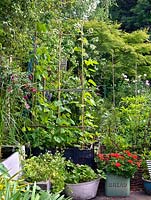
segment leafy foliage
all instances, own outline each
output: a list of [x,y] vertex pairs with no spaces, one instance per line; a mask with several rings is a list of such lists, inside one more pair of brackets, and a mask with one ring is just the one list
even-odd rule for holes
[[[121,99],[127,95],[132,96],[138,94],[136,87],[139,85],[133,83],[138,81],[138,74],[142,76],[146,74],[143,80],[144,83],[151,78],[151,60],[150,55],[151,47],[147,30],[137,30],[130,33],[122,32],[119,24],[110,22],[108,20],[110,8],[117,3],[113,0],[101,1],[88,0],[82,1],[77,0],[69,1],[48,0],[44,1],[37,0],[23,1],[4,1],[0,3],[0,38],[1,42],[0,51],[1,56],[0,60],[0,64],[7,69],[8,75],[4,70],[1,74],[11,87],[13,86],[13,92],[7,92],[7,87],[2,87],[4,96],[0,99],[1,111],[1,128],[2,136],[9,132],[12,137],[10,142],[23,141],[30,144],[35,147],[62,146],[80,145],[82,146],[92,144],[97,141],[98,137],[106,130],[111,133],[114,140],[120,139],[120,146],[127,147],[127,140],[123,137],[123,133],[129,134],[128,130],[132,130],[129,126],[133,127],[132,121],[125,125],[121,124],[119,117],[122,111],[118,112],[116,117],[112,112],[112,105],[117,106]],[[141,6],[145,6],[143,12],[148,4],[148,1],[116,1],[120,8],[117,18],[121,18],[122,22],[126,21],[125,15],[129,15],[129,23],[133,21],[133,14],[139,11]],[[9,77],[13,74],[17,75],[18,82],[11,84]],[[121,74],[125,74],[129,79],[129,83],[125,83]],[[11,114],[8,123],[7,113],[8,109]],[[107,135],[105,143],[112,143]],[[134,142],[137,137],[128,137],[128,141],[132,139]],[[143,131],[149,130],[144,128],[145,124],[143,124]],[[141,140],[143,135],[141,130],[140,136]],[[142,91],[145,86],[142,82]],[[110,117],[108,121],[105,115]],[[27,73],[31,80],[26,77]],[[26,89],[22,84],[27,86]],[[147,18],[143,16],[143,20]],[[130,90],[128,86],[132,86]],[[115,121],[118,122],[115,126]],[[63,64],[65,60],[65,67]]]
[[10,178],[8,171],[5,167],[4,165],[0,164],[0,173],[1,171],[0,180],[0,197],[1,199],[10,200],[19,200],[17,199],[24,200],[63,200],[70,200],[70,198],[65,198],[64,195],[60,195],[60,193],[50,193],[43,190],[39,190],[38,186],[37,186],[35,181],[33,185],[31,185],[26,182],[26,183],[21,179],[17,180],[13,180],[14,176]]
[[98,154],[98,158],[96,158],[96,160],[98,164],[98,168],[104,169],[107,174],[119,175],[120,176],[127,177],[129,178],[133,176],[140,166],[141,164],[141,162],[139,158],[136,154],[130,153],[130,152],[126,150],[126,151],[118,153],[105,154]]
[[37,187],[35,182],[33,187],[27,186],[22,184],[22,185],[17,181],[6,180],[4,184],[4,188],[1,188],[0,194],[0,198],[3,199],[8,200],[12,199],[13,200],[19,200],[17,199],[24,200],[44,200],[42,199],[49,200],[70,200],[70,198],[65,198],[64,195],[60,195],[59,193],[52,194],[54,193],[49,193],[45,191],[36,191]]
[[150,1],[148,0],[137,0],[139,1],[133,0],[117,0],[117,5],[113,5],[110,10],[112,20],[114,21],[116,20],[122,24],[122,29],[127,30],[125,31],[131,32],[138,29],[149,28],[150,30],[150,19],[151,21],[150,12]]
[[87,165],[81,165],[75,164],[70,161],[67,161],[66,166],[66,177],[65,182],[68,183],[74,184],[78,183],[87,182],[98,178],[97,172],[96,174],[93,169]]
[[16,67],[18,66],[9,66],[8,68],[6,64],[4,67],[1,67],[0,72],[1,79],[0,82],[0,110],[1,108],[0,115],[0,133],[1,131],[0,142],[2,144],[15,144],[18,142],[23,142],[21,134],[21,127],[23,123],[30,121],[27,117],[29,117],[30,112],[29,111],[30,106],[28,100],[33,95],[34,97],[35,90],[34,85],[31,81],[28,75],[19,68]]
[[28,159],[26,159],[23,163],[23,173],[24,179],[28,181],[34,183],[32,182],[45,181],[50,180],[50,181],[52,185],[52,191],[55,192],[59,192],[63,190],[64,189],[65,173],[65,159],[58,153],[57,153],[54,155],[47,153],[36,157],[32,157]]
[[101,140],[100,138],[101,143],[106,145],[106,151],[109,152],[118,151],[129,148],[135,148],[139,151],[141,151],[144,147],[149,148],[150,140],[150,96],[146,95],[139,96],[135,97],[127,97],[123,98],[120,102],[120,106],[113,109],[109,111],[105,111],[102,115],[101,121],[100,128],[102,135]]

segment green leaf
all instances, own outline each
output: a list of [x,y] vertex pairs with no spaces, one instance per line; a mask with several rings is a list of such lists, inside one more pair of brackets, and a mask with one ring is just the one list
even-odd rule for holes
[[69,113],[71,113],[71,110],[69,108],[65,107],[64,106],[64,110],[68,112]]
[[37,30],[40,32],[46,32],[47,31],[46,24],[38,22],[37,25]]
[[97,71],[91,68],[88,68],[88,70],[92,72],[96,72]]
[[88,60],[84,60],[84,61],[87,66],[92,65],[92,67],[95,63],[95,65],[99,63],[95,60],[89,59]]
[[91,79],[89,79],[88,82],[92,84],[94,86],[96,86],[96,83]]
[[31,200],[35,200],[36,188],[36,183],[35,181],[32,192]]
[[75,46],[74,51],[81,52],[81,48],[77,47],[76,48]]
[[92,97],[91,93],[89,92],[85,92],[84,95],[84,97]]
[[24,125],[24,128],[23,126],[21,130],[24,132],[26,131],[26,127]]
[[88,41],[84,36],[83,40],[83,44],[86,44],[87,46],[88,42]]
[[1,163],[0,164],[0,171],[2,175],[6,175],[6,177],[9,177],[10,176],[6,167]]
[[58,143],[61,143],[63,141],[61,139],[56,136],[54,136],[54,140]]
[[94,119],[94,115],[93,117],[91,113],[86,113],[86,117],[92,119]]
[[31,131],[31,127],[27,127],[28,131]]
[[61,106],[62,105],[61,101],[55,101],[54,104],[56,106]]
[[92,106],[96,106],[96,104],[94,100],[92,99],[85,99],[85,100],[88,104]]
[[75,123],[71,118],[70,120],[71,124],[74,125],[75,125]]

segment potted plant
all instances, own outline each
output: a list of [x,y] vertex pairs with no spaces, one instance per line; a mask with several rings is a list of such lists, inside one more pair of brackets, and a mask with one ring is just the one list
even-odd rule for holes
[[148,172],[150,172],[151,160],[151,152],[148,150],[146,153],[144,150],[142,157],[142,165],[141,165],[143,170],[142,177],[143,184],[144,190],[146,194],[151,195],[151,176],[150,178],[151,174]]
[[140,166],[141,162],[138,156],[139,155],[134,154],[127,150],[124,151],[119,153],[102,154],[98,154],[96,161],[99,169],[103,169],[106,174],[105,188],[105,192],[106,196],[129,196],[130,192],[130,178],[133,176]]
[[44,191],[37,187],[36,182],[35,182],[33,186],[29,184],[25,184],[22,179],[18,180],[14,180],[11,178],[10,177],[6,168],[2,165],[0,165],[0,170],[1,174],[0,179],[0,188],[1,190],[0,195],[0,199],[5,199],[18,200],[16,199],[25,200],[25,199],[28,200],[34,199],[39,200],[43,199],[48,200],[70,200],[70,198],[65,198],[64,195],[63,195],[59,193],[54,193],[54,194],[47,191]]
[[143,173],[142,177],[144,190],[146,194],[151,195],[151,181],[150,177],[148,173]]
[[70,161],[67,161],[66,166],[66,177],[65,181],[66,183],[65,190],[65,194],[70,197],[71,197],[75,200],[85,200],[93,198],[96,196],[100,179],[99,175],[89,166],[87,165],[83,165],[75,164]]
[[49,153],[47,153],[37,156],[39,157],[34,156],[28,159],[24,160],[22,165],[23,167],[23,178],[27,181],[32,183],[37,182],[43,185],[43,182],[45,182],[48,189],[48,186],[50,190],[49,184],[49,180],[51,184],[51,191],[54,192],[60,192],[64,189],[65,181],[65,160],[60,153],[56,152],[54,155]]

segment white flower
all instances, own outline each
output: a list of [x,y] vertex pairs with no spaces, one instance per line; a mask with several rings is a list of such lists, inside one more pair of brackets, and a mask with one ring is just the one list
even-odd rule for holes
[[150,84],[149,80],[146,80],[145,84],[148,86],[150,86]]
[[124,78],[127,78],[127,74],[126,76],[123,72],[122,75]]
[[139,74],[138,79],[140,79],[142,75],[140,75]]
[[96,49],[96,46],[92,44],[90,44],[90,48],[93,50]]
[[137,81],[138,80],[133,80],[133,83],[136,83]]

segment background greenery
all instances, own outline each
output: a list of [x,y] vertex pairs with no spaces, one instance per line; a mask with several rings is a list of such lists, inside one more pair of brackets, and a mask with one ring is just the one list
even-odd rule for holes
[[[144,148],[150,148],[150,92],[151,64],[150,23],[150,2],[138,0],[132,1],[113,0],[103,1],[83,1],[75,0],[69,1],[47,0],[18,1],[12,0],[0,2],[0,71],[1,77],[0,82],[1,86],[0,101],[1,110],[0,115],[0,134],[1,144],[7,143],[14,144],[18,142],[23,143],[30,144],[34,147],[47,148],[51,147],[86,146],[99,142],[103,145],[107,146],[108,151],[120,148],[134,148],[140,151]],[[62,65],[62,61],[65,61],[66,65]]]

